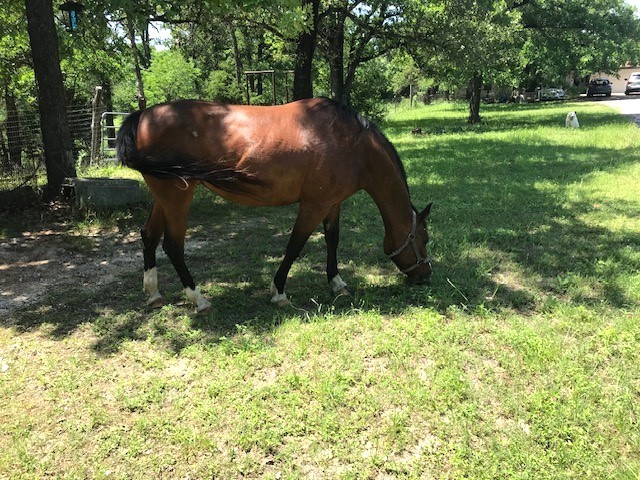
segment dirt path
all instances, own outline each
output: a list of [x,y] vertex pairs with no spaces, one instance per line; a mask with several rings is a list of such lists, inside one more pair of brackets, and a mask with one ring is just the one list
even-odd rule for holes
[[130,271],[143,265],[138,232],[95,232],[83,235],[73,234],[63,225],[58,225],[49,230],[29,231],[0,243],[0,318],[6,318],[12,315],[17,309],[40,300],[49,290],[70,287],[80,287],[91,290],[115,281],[122,272]]

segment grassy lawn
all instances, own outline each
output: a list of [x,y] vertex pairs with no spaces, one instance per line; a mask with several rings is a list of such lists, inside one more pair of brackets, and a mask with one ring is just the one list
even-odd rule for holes
[[[293,268],[287,289],[293,307],[278,309],[269,303],[268,287],[284,251],[296,208],[251,209],[223,202],[204,190],[198,193],[192,212],[187,260],[202,291],[216,306],[212,313],[195,315],[166,256],[159,254],[159,281],[168,304],[156,311],[143,306],[141,257],[96,288],[90,281],[48,290],[38,299],[0,320],[0,478],[52,478],[141,479],[156,478],[497,479],[640,479],[640,129],[597,102],[483,106],[484,125],[466,126],[466,105],[443,103],[421,108],[393,110],[383,128],[403,158],[414,203],[419,209],[434,201],[430,228],[435,271],[431,286],[408,286],[382,251],[383,224],[373,201],[362,192],[343,204],[339,256],[341,273],[354,295],[335,299],[325,284],[324,239],[318,230]],[[63,248],[78,262],[106,250],[117,256],[122,243],[99,241],[108,234],[133,235],[147,216],[144,208],[105,214],[86,214],[64,222]],[[3,219],[0,241],[7,241],[26,229],[48,228],[41,216]],[[582,128],[564,129],[564,116],[576,109]],[[114,172],[136,178],[134,172]]]

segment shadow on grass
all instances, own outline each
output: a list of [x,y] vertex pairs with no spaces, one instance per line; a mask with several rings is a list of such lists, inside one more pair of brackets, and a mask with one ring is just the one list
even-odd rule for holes
[[[635,308],[640,301],[626,290],[625,278],[640,270],[640,259],[632,253],[640,248],[640,233],[622,229],[614,232],[593,222],[587,223],[585,217],[599,214],[590,198],[570,200],[567,188],[595,171],[613,171],[639,161],[637,152],[603,148],[561,147],[541,138],[531,145],[513,140],[493,140],[469,135],[439,140],[437,155],[430,156],[421,148],[401,148],[416,207],[434,201],[431,230],[435,271],[432,286],[407,286],[382,252],[382,220],[369,196],[359,192],[345,202],[341,223],[342,237],[339,252],[342,274],[353,292],[353,298],[334,298],[327,287],[324,271],[324,243],[321,235],[314,235],[295,266],[286,289],[296,308],[281,310],[269,305],[268,287],[284,251],[297,206],[274,209],[249,209],[215,200],[211,195],[198,192],[192,211],[191,236],[187,243],[187,261],[196,280],[215,306],[212,313],[195,316],[191,305],[183,305],[184,297],[176,274],[167,259],[159,255],[160,287],[169,305],[157,311],[142,306],[141,271],[128,273],[99,291],[55,291],[39,304],[29,306],[15,315],[10,324],[22,331],[34,329],[45,323],[52,325],[51,336],[66,336],[84,324],[91,323],[96,334],[95,350],[105,354],[116,351],[128,340],[152,339],[177,352],[195,343],[215,344],[238,332],[238,325],[267,331],[290,316],[306,317],[371,309],[386,314],[401,314],[411,307],[428,307],[445,314],[449,308],[511,310],[534,312],[543,309],[548,298],[558,298],[565,302],[617,308]],[[632,216],[638,204],[619,202],[599,206],[602,215]],[[535,111],[550,112],[545,122],[557,122],[551,107],[535,106]],[[391,280],[377,284],[368,278],[373,272]],[[397,121],[390,130],[402,131],[406,126]]]

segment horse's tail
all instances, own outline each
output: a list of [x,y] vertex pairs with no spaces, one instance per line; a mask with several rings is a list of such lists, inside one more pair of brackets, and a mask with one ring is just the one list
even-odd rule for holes
[[138,169],[137,165],[140,159],[139,152],[136,145],[136,138],[138,125],[142,110],[139,110],[127,116],[121,126],[117,134],[116,143],[116,148],[117,158],[123,166],[127,166],[131,168]]
[[258,179],[251,173],[235,169],[233,165],[222,162],[205,161],[184,153],[166,151],[149,154],[141,154],[138,150],[136,144],[136,136],[139,122],[142,111],[137,111],[132,113],[124,120],[117,134],[116,145],[117,159],[125,166],[137,170],[141,173],[161,178],[171,178],[194,179],[205,181],[222,190],[234,193],[246,193],[248,185],[263,185],[263,182]]

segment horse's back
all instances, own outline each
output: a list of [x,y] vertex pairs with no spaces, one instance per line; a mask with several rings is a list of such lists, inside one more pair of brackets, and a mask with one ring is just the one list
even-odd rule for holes
[[345,147],[345,142],[353,132],[353,124],[347,128],[337,121],[333,103],[326,99],[312,98],[276,106],[231,105],[195,100],[181,100],[153,106],[143,112],[138,127],[138,147],[140,151],[167,148],[179,148],[188,151],[196,151],[204,147],[209,149],[216,148],[230,152],[237,152],[255,148],[281,151],[319,151]]
[[[359,138],[362,128],[358,126],[355,119],[340,118],[334,103],[325,99],[307,99],[278,106],[227,105],[193,100],[178,101],[154,106],[142,113],[138,128],[137,142],[139,151],[150,154],[168,151],[204,162],[222,163],[236,170],[246,172],[258,181],[251,188],[250,202],[242,201],[247,195],[232,200],[259,205],[266,204],[285,204],[297,202],[311,196],[319,198],[323,196],[329,201],[335,197],[347,197],[360,187],[358,177],[361,144]],[[228,192],[219,192],[228,197]]]

